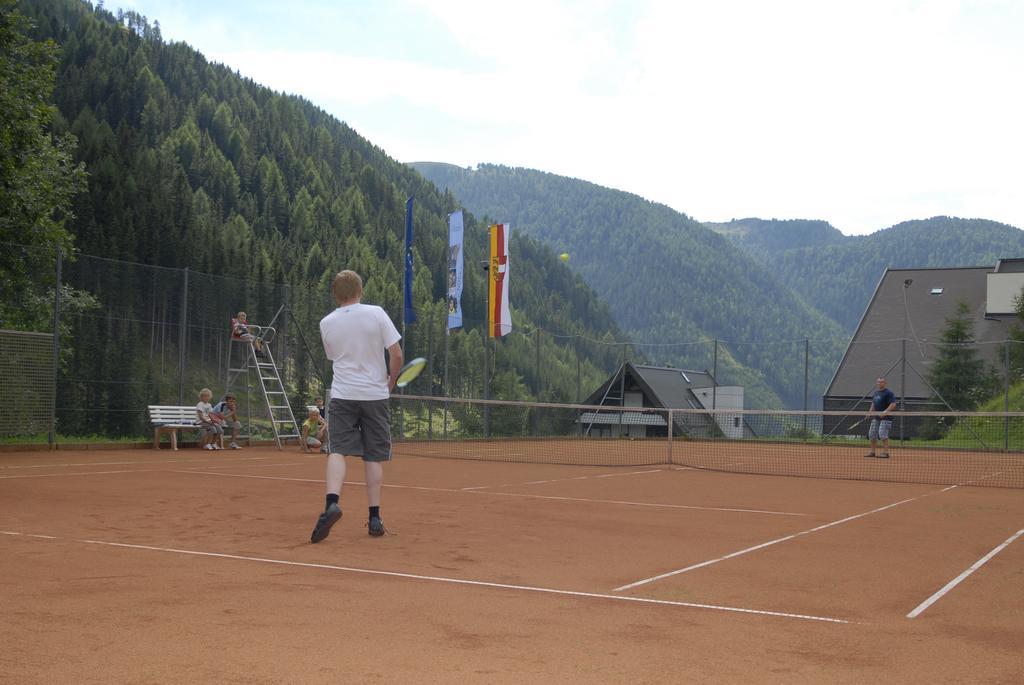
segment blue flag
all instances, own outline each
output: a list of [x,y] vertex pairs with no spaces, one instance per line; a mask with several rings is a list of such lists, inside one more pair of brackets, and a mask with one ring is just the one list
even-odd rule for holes
[[448,317],[448,329],[459,328],[463,327],[463,319],[461,301],[463,286],[463,238],[464,230],[462,209],[449,215],[449,253],[447,289]]
[[413,307],[413,296],[412,292],[413,284],[413,222],[412,215],[414,198],[410,197],[407,201],[406,206],[405,254],[404,313],[404,323],[409,324],[416,321],[416,316]]

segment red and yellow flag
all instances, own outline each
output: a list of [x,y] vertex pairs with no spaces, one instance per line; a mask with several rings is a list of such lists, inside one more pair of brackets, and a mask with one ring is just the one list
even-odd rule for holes
[[509,266],[508,243],[510,224],[497,224],[489,227],[490,247],[488,305],[488,337],[501,337],[511,332],[512,326],[509,304]]

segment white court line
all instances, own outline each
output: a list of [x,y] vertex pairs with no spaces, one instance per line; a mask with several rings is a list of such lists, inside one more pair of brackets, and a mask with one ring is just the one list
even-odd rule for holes
[[153,461],[149,460],[106,462],[74,463],[17,465],[0,466],[0,470],[53,468],[95,466],[130,465],[149,466],[153,465],[182,463],[199,465],[206,464],[218,464],[248,461],[264,460],[269,457],[243,457],[243,458],[209,461],[190,460],[186,459]]
[[[746,513],[787,516],[807,516],[807,514],[801,513],[739,508],[715,507],[691,505],[682,505],[568,497],[520,493],[514,493],[404,485],[384,484],[384,488],[406,489],[436,492],[443,492],[537,499],[560,501],[573,501],[600,504],[611,504],[644,507]],[[237,474],[189,470],[175,470],[168,472],[177,473],[242,478],[247,478],[301,482],[324,483],[323,479],[308,479],[271,476],[261,476],[249,474]],[[354,485],[365,485],[365,483],[346,480],[345,484]]]
[[854,515],[809,529],[763,543],[716,558],[635,582],[615,588],[615,593],[627,590],[704,567],[803,536],[889,509],[931,495],[943,493],[959,486],[954,485],[935,492],[928,493],[873,509],[869,511]]
[[[308,466],[308,463],[300,462],[289,462],[285,463],[252,464],[238,464],[241,466],[251,466],[260,468],[265,467],[277,467],[300,466]],[[209,468],[210,464],[202,465],[202,468]]]
[[32,474],[5,476],[0,476],[0,479],[19,479],[34,478],[57,477],[86,476],[111,474],[134,473],[150,473],[154,471],[153,469],[130,469],[126,470],[102,471],[71,473]]
[[[843,624],[850,624],[851,621],[836,618],[717,605],[695,603],[567,590],[534,586],[508,584],[474,580],[332,565],[211,552],[94,540],[71,540],[78,543],[138,550],[154,551],[184,555],[253,562],[390,577],[450,584],[539,593],[564,596],[694,608],[745,614]],[[4,535],[22,535],[28,537],[49,537],[6,531],[0,531]]]
[[480,490],[490,488],[498,488],[513,487],[525,485],[545,484],[559,482],[624,476],[655,473],[662,472],[661,468],[652,470],[622,473],[614,473],[595,475],[590,475],[553,479],[533,481],[521,483],[514,483],[492,486],[473,486],[461,488],[463,490]]
[[1024,529],[1021,529],[1005,541],[976,562],[966,570],[948,583],[941,589],[919,605],[906,616],[908,618],[915,618],[950,591],[997,554],[1008,546],[1024,534]]

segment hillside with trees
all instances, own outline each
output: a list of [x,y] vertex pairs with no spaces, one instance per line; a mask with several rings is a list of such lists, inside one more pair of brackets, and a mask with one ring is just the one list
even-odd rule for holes
[[817,247],[841,243],[845,237],[840,231],[827,222],[818,220],[766,220],[754,218],[719,223],[704,222],[705,226],[726,237],[732,242],[754,256],[766,256],[797,247]]
[[744,385],[748,394],[748,406],[802,406],[805,356],[804,339],[810,339],[810,404],[815,407],[848,339],[839,326],[807,304],[786,282],[724,237],[677,211],[631,194],[540,171],[486,164],[472,170],[441,163],[419,162],[412,165],[434,183],[461,198],[469,208],[511,222],[513,229],[537,238],[560,252],[570,252],[572,266],[610,305],[618,323],[656,360],[703,369],[713,367],[713,341],[717,339],[719,377],[723,384]]
[[721,224],[706,224],[742,248],[752,258],[773,269],[811,304],[850,332],[856,327],[886,267],[903,268],[994,266],[998,259],[1024,256],[1024,231],[1008,225],[986,220],[935,217],[924,220],[907,221],[866,236],[844,236],[824,222],[786,221],[748,219]]
[[[179,358],[187,365],[188,401],[197,387],[216,383],[230,314],[244,308],[258,324],[286,304],[303,335],[313,341],[311,355],[296,354],[287,371],[296,407],[320,390],[314,371],[323,365],[316,321],[333,306],[327,283],[340,268],[353,268],[366,276],[366,301],[382,305],[397,323],[402,319],[405,200],[415,196],[414,300],[419,320],[406,332],[407,351],[431,358],[432,378],[419,386],[428,391],[481,396],[485,273],[474,267],[484,256],[486,220],[466,214],[465,330],[444,336],[447,253],[447,214],[459,208],[459,202],[308,101],[272,91],[206,59],[188,45],[163,41],[158,25],[133,12],[114,13],[78,0],[3,1],[4,18],[25,15],[31,23],[12,21],[49,86],[25,95],[4,89],[4,119],[23,109],[27,117],[49,112],[44,124],[69,175],[87,173],[87,187],[76,195],[72,177],[66,181],[66,211],[56,211],[52,231],[18,231],[3,217],[4,284],[19,278],[40,307],[35,322],[17,321],[7,313],[0,325],[49,330],[56,244],[61,244],[65,258],[63,279],[92,299],[93,310],[72,319],[58,392],[60,425],[66,433],[141,434],[146,403],[174,401]],[[606,304],[546,246],[519,234],[512,247],[516,265],[513,304],[516,333],[499,342],[490,385],[491,397],[569,401],[599,382],[618,364],[619,352],[609,342],[621,336]],[[442,341],[447,337],[453,377],[442,389]]]

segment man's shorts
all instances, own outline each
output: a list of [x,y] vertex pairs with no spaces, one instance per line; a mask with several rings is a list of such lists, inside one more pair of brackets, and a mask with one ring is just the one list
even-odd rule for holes
[[362,457],[364,461],[387,461],[391,459],[390,408],[390,400],[346,400],[333,398],[328,407],[328,445],[330,453]]
[[868,432],[868,436],[870,440],[887,440],[889,437],[892,424],[892,419],[882,419],[880,420],[876,418],[871,421]]

